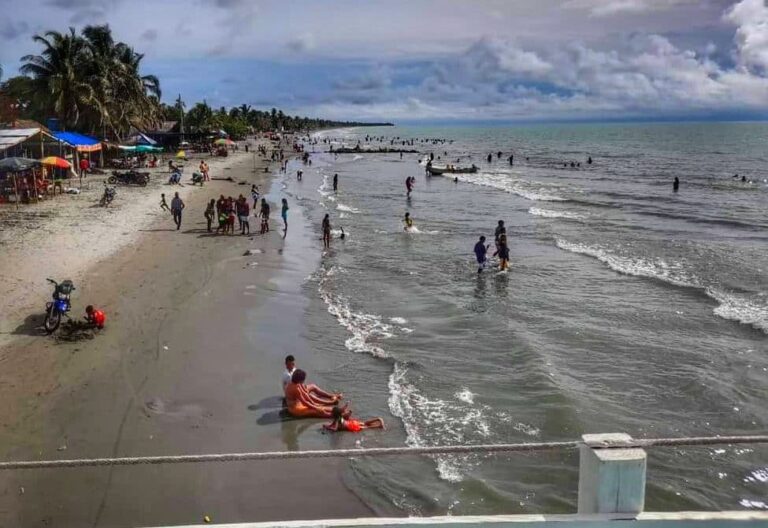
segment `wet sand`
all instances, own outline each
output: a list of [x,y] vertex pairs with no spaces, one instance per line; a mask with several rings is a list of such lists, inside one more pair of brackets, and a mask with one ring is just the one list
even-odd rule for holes
[[[1,352],[0,396],[8,405],[0,414],[0,450],[4,460],[39,459],[285,450],[317,447],[321,438],[318,421],[281,421],[279,414],[279,380],[284,355],[298,352],[311,373],[316,364],[301,329],[305,301],[299,286],[315,263],[307,258],[309,234],[302,228],[298,207],[292,206],[292,226],[284,240],[280,229],[278,193],[271,193],[273,233],[263,237],[213,236],[206,233],[202,214],[206,200],[222,194],[246,194],[252,181],[267,186],[262,167],[254,175],[252,157],[244,156],[228,171],[235,180],[247,180],[248,186],[216,181],[189,196],[182,230],[177,233],[170,218],[142,235],[135,244],[106,259],[79,284],[74,299],[75,311],[87,302],[96,302],[108,312],[108,328],[94,339],[75,343],[55,343],[51,338],[32,336],[17,340]],[[201,523],[205,514],[217,522],[363,517],[372,513],[343,483],[344,461],[324,460],[20,471],[0,474],[0,525],[47,526],[120,526]],[[250,248],[258,251],[253,256],[242,256]]]

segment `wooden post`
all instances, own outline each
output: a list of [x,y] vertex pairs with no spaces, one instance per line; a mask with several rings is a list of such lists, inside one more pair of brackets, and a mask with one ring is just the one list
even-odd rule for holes
[[622,448],[602,449],[593,447],[605,442],[620,442],[633,440],[629,435],[623,433],[589,434],[581,436],[585,444],[580,447],[580,460],[578,502],[578,514],[625,513],[631,517],[643,511],[644,506],[647,456],[644,450],[637,448]]
[[16,177],[16,173],[14,171],[13,176],[13,180],[16,205],[16,208],[18,211],[19,207],[19,197],[17,181]]

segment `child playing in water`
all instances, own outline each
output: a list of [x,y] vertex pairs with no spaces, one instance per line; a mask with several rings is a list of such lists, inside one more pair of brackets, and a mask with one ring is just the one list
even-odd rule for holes
[[332,422],[329,424],[324,424],[323,427],[326,431],[338,432],[346,431],[351,432],[360,432],[365,429],[384,429],[384,423],[382,419],[378,417],[363,422],[343,416],[343,410],[336,404],[332,409]]
[[407,231],[413,228],[413,221],[410,216],[410,212],[406,212],[405,215],[403,222],[404,220],[404,230]]
[[499,259],[499,271],[505,271],[508,269],[509,253],[509,249],[507,243],[507,237],[505,233],[499,237],[499,241],[497,250],[494,256],[498,255]]

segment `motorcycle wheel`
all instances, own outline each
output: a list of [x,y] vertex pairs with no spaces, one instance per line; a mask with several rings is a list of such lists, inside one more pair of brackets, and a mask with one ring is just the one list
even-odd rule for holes
[[61,312],[52,308],[47,311],[44,323],[44,327],[47,333],[51,334],[56,331],[59,326],[61,322]]
[[117,183],[117,178],[114,176],[110,176],[107,180],[109,184],[111,184],[113,185]]

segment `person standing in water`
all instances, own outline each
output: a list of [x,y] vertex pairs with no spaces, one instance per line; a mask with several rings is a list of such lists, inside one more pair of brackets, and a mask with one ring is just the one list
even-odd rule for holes
[[403,223],[404,221],[404,230],[407,231],[411,230],[413,227],[413,221],[411,217],[409,212],[406,212],[404,218]]
[[286,198],[283,198],[282,201],[281,215],[284,222],[284,229],[287,234],[287,228],[288,226],[287,221],[287,217],[289,208],[288,203]]
[[498,223],[497,227],[494,234],[495,238],[495,243],[498,250],[501,236],[506,236],[506,229],[503,220],[499,220]]
[[333,177],[333,191],[336,192],[337,192],[338,188],[338,175],[336,172]]
[[676,192],[677,192],[679,188],[680,182],[678,177],[676,177],[674,178],[673,187],[673,191]]
[[324,249],[330,249],[331,230],[331,226],[329,216],[330,215],[326,213],[322,222],[322,233]]
[[504,233],[499,239],[497,250],[494,254],[494,256],[498,255],[499,259],[499,271],[505,271],[508,269],[509,255],[509,249],[507,243],[507,237]]
[[407,197],[410,198],[412,190],[413,190],[414,178],[410,176],[406,178]]
[[514,156],[515,155],[511,154],[508,159],[510,167],[511,166],[512,166],[514,162]]
[[477,242],[474,247],[474,251],[478,265],[478,274],[482,273],[482,270],[486,267],[487,259],[487,251],[489,246],[485,244],[486,238],[485,236],[481,236]]

